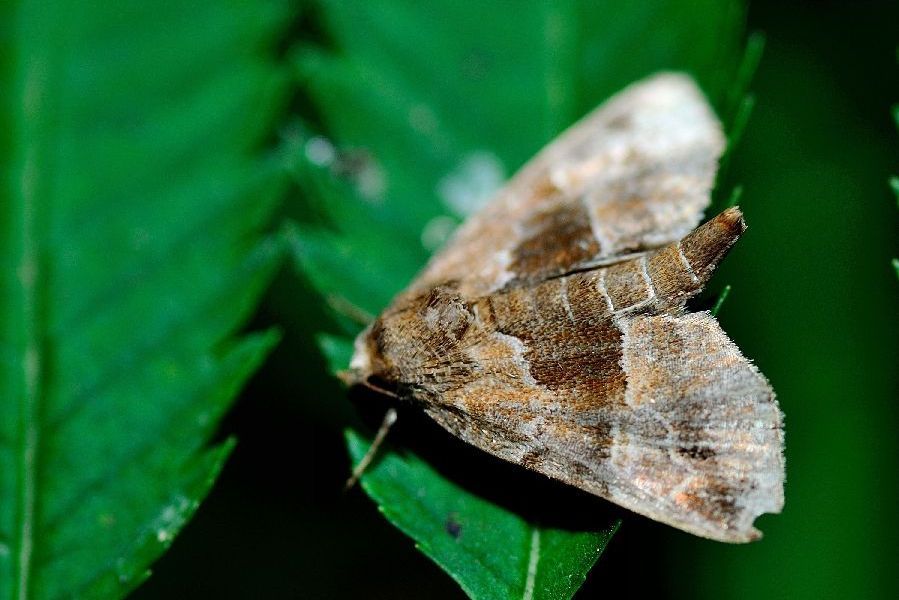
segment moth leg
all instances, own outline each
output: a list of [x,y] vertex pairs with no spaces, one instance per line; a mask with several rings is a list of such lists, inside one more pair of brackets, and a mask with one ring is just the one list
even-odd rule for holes
[[364,456],[354,468],[351,475],[347,480],[344,487],[344,491],[350,490],[357,482],[373,460],[391,427],[397,421],[397,413],[395,409],[391,407],[387,411],[378,430],[372,443]]

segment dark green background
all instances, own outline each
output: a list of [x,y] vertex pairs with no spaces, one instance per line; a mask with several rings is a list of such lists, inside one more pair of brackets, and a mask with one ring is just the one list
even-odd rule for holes
[[[899,284],[888,262],[896,253],[896,206],[885,181],[899,169],[896,131],[888,110],[899,95],[895,51],[899,13],[895,2],[785,3],[766,0],[750,6],[749,29],[765,32],[768,46],[752,87],[758,103],[731,169],[730,178],[744,185],[743,206],[750,228],[711,286],[734,285],[720,317],[725,329],[772,381],[786,415],[788,477],[785,513],[759,520],[766,539],[754,545],[733,547],[700,540],[628,514],[619,533],[590,576],[579,597],[612,597],[617,593],[651,592],[662,597],[839,598],[899,598],[897,563],[897,455],[897,315]],[[364,494],[339,492],[349,467],[339,430],[356,415],[337,384],[330,378],[309,337],[294,326],[272,358],[253,381],[222,429],[239,437],[239,446],[212,495],[135,597],[141,598],[206,595],[220,597],[461,597],[458,587],[379,516]],[[325,316],[316,296],[285,272],[279,285],[295,287],[291,310],[303,315],[300,324],[312,325]],[[260,310],[255,326],[292,319],[282,302],[271,301]]]

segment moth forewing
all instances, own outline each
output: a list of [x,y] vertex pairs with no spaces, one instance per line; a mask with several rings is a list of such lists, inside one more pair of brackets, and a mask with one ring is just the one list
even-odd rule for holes
[[718,263],[746,228],[739,209],[733,207],[691,232],[709,201],[716,163],[724,144],[719,124],[696,86],[684,76],[665,74],[631,86],[560,137],[529,164],[479,213],[474,215],[429,266],[359,337],[347,380],[387,391],[417,403],[448,431],[485,451],[608,499],[634,511],[701,536],[738,543],[759,537],[752,520],[763,512],[779,512],[783,501],[783,440],[780,412],[770,386],[707,313],[684,314],[686,300],[702,290]]
[[526,164],[483,209],[469,217],[409,288],[420,291],[447,281],[456,281],[465,295],[482,295],[497,290],[514,279],[539,278],[564,271],[584,261],[585,251],[592,251],[594,259],[612,260],[619,256],[665,245],[683,237],[699,224],[710,197],[719,158],[726,141],[721,125],[696,85],[685,75],[663,73],[628,87],[564,132]]

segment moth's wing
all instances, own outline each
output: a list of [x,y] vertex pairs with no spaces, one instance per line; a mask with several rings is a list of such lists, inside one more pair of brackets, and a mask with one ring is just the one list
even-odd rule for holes
[[745,542],[761,536],[752,523],[759,514],[782,510],[784,471],[782,418],[771,387],[706,312],[682,315],[636,316],[577,326],[580,333],[562,332],[549,341],[498,333],[468,356],[480,368],[465,384],[442,392],[439,400],[426,406],[427,413],[458,437],[488,452],[606,498],[636,512],[697,535],[726,542]]
[[569,269],[679,240],[698,224],[709,201],[719,157],[726,143],[719,122],[699,89],[687,75],[661,74],[637,83],[614,96],[541,151],[480,211],[470,217],[412,285],[413,290],[426,289],[441,282],[454,281],[465,296],[477,296],[492,292],[512,280],[534,281]]
[[707,312],[678,316],[637,317],[621,321],[623,336],[623,366],[628,382],[624,403],[631,409],[633,430],[625,434],[611,456],[612,470],[624,484],[612,492],[612,499],[662,521],[662,515],[675,515],[687,531],[727,541],[745,541],[761,536],[751,525],[759,514],[780,512],[783,505],[784,464],[782,416],[771,387]]

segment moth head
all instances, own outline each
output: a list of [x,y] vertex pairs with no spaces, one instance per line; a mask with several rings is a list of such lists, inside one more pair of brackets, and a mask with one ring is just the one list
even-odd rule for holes
[[349,371],[342,374],[342,379],[349,385],[361,385],[392,393],[415,380],[434,366],[435,362],[463,347],[466,336],[476,320],[472,306],[449,284],[441,284],[423,292],[402,295],[368,327],[357,337]]
[[384,361],[373,342],[373,332],[376,326],[380,327],[380,318],[363,330],[354,341],[354,351],[350,362],[349,369],[338,373],[339,378],[348,386],[364,385],[368,387],[373,387],[369,379],[377,379],[386,369]]
[[[349,365],[349,373],[355,374],[359,376],[372,372],[372,358],[366,341],[370,333],[371,324],[354,340],[354,352]],[[354,381],[353,383],[359,383]]]

